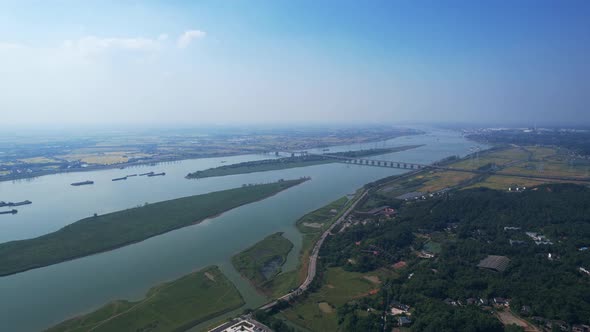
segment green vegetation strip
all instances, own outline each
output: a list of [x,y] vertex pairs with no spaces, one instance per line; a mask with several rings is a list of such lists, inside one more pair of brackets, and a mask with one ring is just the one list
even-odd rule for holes
[[303,236],[301,249],[299,255],[299,262],[297,268],[291,271],[281,273],[264,284],[265,290],[272,292],[271,296],[277,298],[288,293],[292,289],[297,287],[306,279],[309,259],[309,256],[314,245],[321,235],[344,211],[351,201],[347,197],[343,197],[326,205],[303,216],[296,222],[296,226]]
[[281,271],[281,267],[285,262],[288,254],[294,245],[279,232],[271,235],[262,240],[251,247],[232,257],[232,262],[235,268],[245,277],[251,281],[254,285],[260,289],[264,289],[264,284],[273,278]]
[[89,314],[71,319],[49,329],[48,332],[66,331],[71,332],[94,331],[148,331],[152,332],[165,331],[183,331],[208,319],[238,308],[244,304],[242,297],[235,287],[222,273],[215,265],[185,276],[171,282],[161,284],[149,290],[145,298],[139,302],[119,301],[112,302]]
[[234,208],[266,198],[302,182],[307,179],[298,179],[265,184],[245,186],[238,188],[170,200],[98,216],[82,219],[55,232],[32,239],[15,241],[0,244],[0,275],[8,275],[69,260],[120,247],[199,222]]
[[[309,155],[305,156],[301,156],[253,161],[221,166],[187,174],[187,178],[201,178],[260,172],[285,169],[310,166],[337,162],[336,159],[320,155]],[[331,156],[350,158],[360,158],[403,151],[419,147],[422,145],[410,145],[391,148],[384,148],[354,151],[330,153]]]

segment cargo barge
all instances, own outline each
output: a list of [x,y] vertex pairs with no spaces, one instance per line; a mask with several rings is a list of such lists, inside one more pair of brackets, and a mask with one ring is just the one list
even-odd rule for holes
[[0,215],[5,214],[14,214],[18,213],[18,210],[14,209],[6,211],[0,211]]
[[152,171],[152,174],[148,174],[148,177],[163,176],[167,175],[166,174],[165,172],[157,173],[153,173]]
[[26,201],[16,202],[8,202],[0,201],[0,207],[4,207],[8,206],[9,207],[20,206],[25,205],[32,204],[32,202],[28,200],[24,200]]
[[153,170],[152,172],[144,173],[138,175],[141,176],[147,176],[145,175],[149,176],[154,174]]
[[90,185],[94,184],[94,181],[90,181],[88,180],[86,181],[71,183],[72,186],[79,186],[86,185]]
[[112,181],[116,181],[127,180],[127,177],[119,177],[121,178],[116,178],[112,179]]

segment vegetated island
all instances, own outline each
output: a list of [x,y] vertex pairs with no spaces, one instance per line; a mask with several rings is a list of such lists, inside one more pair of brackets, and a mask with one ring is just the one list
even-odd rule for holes
[[247,185],[237,188],[154,203],[138,207],[102,215],[97,215],[77,221],[55,232],[32,239],[13,241],[0,244],[0,276],[8,275],[114,249],[183,227],[191,225],[237,207],[266,198],[305,181],[310,178],[303,178],[294,180],[281,180],[273,183],[253,185]]
[[94,331],[148,331],[152,332],[165,331],[184,331],[202,322],[240,307],[245,303],[237,289],[223,274],[217,266],[211,266],[192,273],[170,282],[160,284],[150,289],[143,300],[135,302],[120,300],[112,302],[91,313],[67,320],[47,330],[47,332],[67,331],[71,332]]
[[302,235],[302,246],[299,253],[298,260],[298,265],[296,269],[291,271],[281,273],[272,279],[265,283],[264,287],[272,293],[272,297],[277,298],[287,293],[294,288],[297,288],[306,279],[307,275],[310,255],[315,244],[323,232],[331,226],[340,216],[346,209],[346,207],[353,202],[345,196],[322,207],[308,213],[296,221],[296,227]]
[[[272,262],[273,257],[282,251],[284,258],[291,249],[287,250],[287,245],[291,243],[278,233],[270,236],[234,257],[233,262],[234,266],[242,275],[250,280],[259,291],[272,298],[277,298],[287,293],[298,286],[306,279],[310,254],[315,243],[321,235],[341,214],[346,208],[350,201],[347,197],[343,197],[302,217],[296,222],[296,226],[303,236],[303,241],[298,257],[298,264],[296,269],[284,272],[279,269],[283,262],[271,273],[265,274],[267,262]],[[256,263],[253,257],[258,257]]]
[[287,256],[293,247],[293,243],[281,235],[284,233],[279,232],[271,235],[258,242],[251,247],[233,256],[232,261],[233,266],[259,290],[266,293],[266,289],[265,284],[271,280],[281,272],[282,265],[286,262]]
[[[321,155],[306,155],[302,156],[297,156],[246,162],[221,166],[191,173],[185,176],[190,179],[203,178],[221,176],[259,172],[317,165],[338,162],[333,158]],[[391,148],[382,148],[354,151],[338,152],[328,154],[332,156],[354,158],[359,158],[397,152],[418,148],[423,145],[408,145]]]

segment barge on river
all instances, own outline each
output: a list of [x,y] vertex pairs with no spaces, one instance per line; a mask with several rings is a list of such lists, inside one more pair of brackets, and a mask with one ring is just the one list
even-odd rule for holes
[[8,202],[0,201],[0,207],[12,207],[26,205],[32,204],[32,202],[28,200],[24,200],[26,201],[16,202]]
[[86,181],[71,183],[72,186],[77,186],[90,185],[94,184],[94,181],[86,180],[88,181]]
[[148,177],[163,176],[167,175],[166,174],[165,172],[160,172],[162,173],[156,173],[148,174]]

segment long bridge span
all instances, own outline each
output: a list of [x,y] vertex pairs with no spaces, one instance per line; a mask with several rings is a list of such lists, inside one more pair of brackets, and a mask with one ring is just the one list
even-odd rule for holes
[[335,161],[343,163],[361,165],[376,167],[394,168],[403,169],[420,169],[430,167],[436,167],[436,166],[425,164],[407,162],[403,162],[384,160],[380,160],[371,158],[355,157],[348,157],[336,155],[328,154],[311,153],[307,151],[281,151],[284,153],[289,154],[293,157],[298,156],[317,156],[335,160]]
[[331,159],[333,159],[338,162],[355,165],[390,168],[413,170],[428,169],[433,169],[445,171],[464,172],[478,174],[492,175],[514,177],[548,180],[573,181],[578,182],[590,182],[590,178],[586,177],[573,177],[555,176],[540,174],[526,174],[505,172],[500,169],[493,170],[468,169],[451,167],[433,164],[423,164],[419,163],[384,160],[362,157],[358,158],[327,154],[310,153],[307,151],[285,151],[293,156],[303,156],[307,155],[320,156]]

